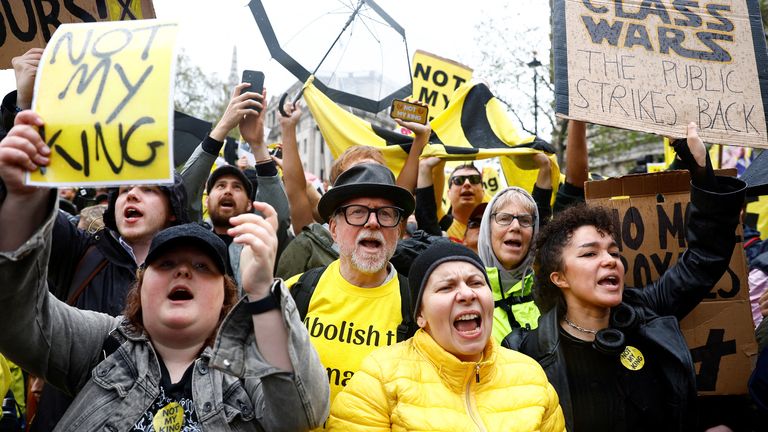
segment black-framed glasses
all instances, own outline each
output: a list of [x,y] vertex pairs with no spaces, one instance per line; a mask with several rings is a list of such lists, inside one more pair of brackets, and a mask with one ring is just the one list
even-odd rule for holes
[[533,215],[529,214],[524,214],[516,215],[508,213],[500,212],[492,213],[491,215],[497,224],[503,226],[507,226],[511,224],[513,220],[517,219],[520,226],[523,227],[530,227],[534,224],[534,219]]
[[456,186],[462,186],[466,180],[469,180],[470,184],[477,185],[482,183],[482,176],[478,174],[474,174],[472,175],[457,175],[450,178],[450,183]]
[[397,226],[401,220],[404,210],[400,208],[392,206],[385,206],[377,208],[372,208],[361,205],[353,204],[340,207],[337,209],[337,213],[342,213],[347,223],[353,226],[364,226],[369,219],[371,213],[375,213],[379,225],[388,228]]

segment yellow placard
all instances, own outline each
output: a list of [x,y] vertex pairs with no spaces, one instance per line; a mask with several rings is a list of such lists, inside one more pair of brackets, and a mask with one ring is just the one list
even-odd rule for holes
[[473,70],[467,66],[420,50],[414,52],[412,77],[413,87],[413,97],[418,100],[429,105],[429,113],[430,121],[444,111],[456,89],[471,80]]
[[52,150],[51,165],[43,172],[37,171],[28,175],[27,184],[53,186],[81,186],[168,183],[173,179],[173,158],[172,151],[174,48],[177,31],[176,23],[157,20],[138,20],[96,23],[66,24],[59,27],[46,48],[36,78],[33,108],[43,119],[45,126],[41,133]]

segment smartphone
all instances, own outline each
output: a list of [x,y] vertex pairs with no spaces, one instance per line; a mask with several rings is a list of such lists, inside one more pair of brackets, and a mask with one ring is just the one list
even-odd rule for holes
[[426,124],[428,119],[428,107],[414,103],[405,101],[403,100],[393,99],[390,114],[391,117],[411,122],[414,122],[422,124]]
[[[260,71],[244,70],[243,73],[241,82],[250,84],[250,86],[243,89],[241,93],[244,92],[253,92],[261,94],[263,92],[264,78],[264,73]],[[252,108],[256,111],[260,113],[260,109],[256,108]],[[256,99],[252,99],[255,100],[259,101]]]

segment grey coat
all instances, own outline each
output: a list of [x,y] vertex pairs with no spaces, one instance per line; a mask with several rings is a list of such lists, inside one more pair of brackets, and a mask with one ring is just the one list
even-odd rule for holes
[[[68,393],[77,396],[55,431],[129,430],[158,395],[161,374],[158,357],[146,334],[135,330],[122,318],[67,306],[48,292],[46,277],[52,225],[55,219],[56,205],[52,203],[48,218],[26,243],[13,252],[0,252],[0,324],[4,330],[0,335],[0,351],[21,367]],[[226,431],[275,430],[297,431],[317,427],[325,420],[329,409],[329,389],[326,373],[309,341],[307,331],[299,318],[293,301],[281,281],[277,280],[275,289],[280,289],[283,318],[289,334],[289,354],[295,373],[284,372],[267,363],[256,345],[251,316],[238,304],[223,321],[213,348],[206,348],[196,361],[192,378],[193,398],[200,422],[206,430]],[[121,346],[105,358],[102,351],[106,337],[111,334]]]

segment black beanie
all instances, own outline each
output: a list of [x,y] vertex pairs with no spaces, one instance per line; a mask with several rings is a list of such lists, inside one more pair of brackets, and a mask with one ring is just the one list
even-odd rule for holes
[[481,270],[490,289],[490,284],[485,270],[485,266],[477,254],[465,246],[451,242],[438,242],[433,244],[422,252],[413,262],[411,266],[408,278],[409,286],[414,305],[413,314],[414,320],[416,319],[420,308],[424,287],[432,272],[442,263],[456,261],[461,261],[469,263]]

